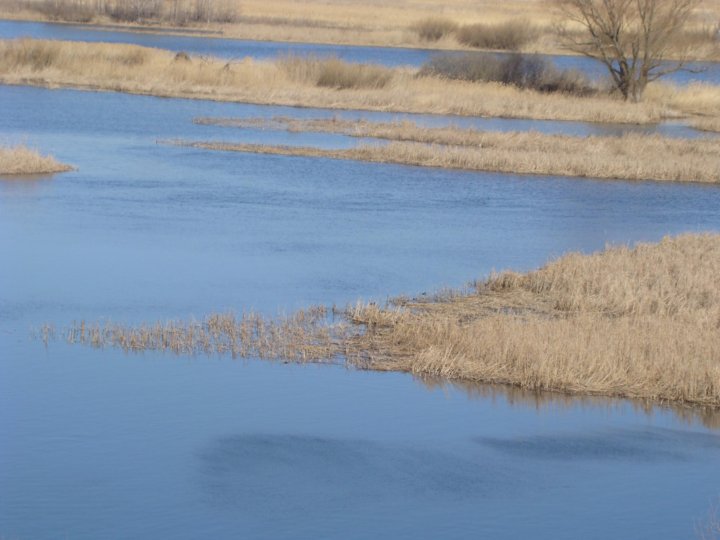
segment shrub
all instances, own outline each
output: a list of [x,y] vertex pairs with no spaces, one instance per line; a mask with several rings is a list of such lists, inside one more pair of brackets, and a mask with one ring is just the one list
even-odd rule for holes
[[435,42],[455,32],[458,28],[458,24],[449,19],[441,17],[429,17],[419,21],[411,27],[416,32],[422,41],[426,41]]
[[319,77],[317,81],[317,86],[328,87],[340,89],[363,88],[382,88],[392,79],[392,70],[383,66],[368,64],[355,64],[347,63],[337,59],[329,59],[322,62]]
[[578,95],[589,95],[598,91],[582,73],[572,70],[560,70],[552,63],[534,55],[525,55],[517,53],[505,56],[486,54],[442,55],[434,58],[421,67],[418,76],[433,76],[475,82],[495,82],[543,92],[560,92]]
[[517,50],[538,38],[539,34],[538,30],[528,20],[516,20],[493,25],[483,24],[481,23],[463,26],[457,31],[456,36],[459,42],[468,46],[476,48],[503,50]]
[[294,81],[316,86],[340,89],[365,88],[382,88],[389,83],[393,75],[392,69],[377,65],[348,63],[336,58],[326,58],[287,56],[279,60],[279,64],[282,70]]

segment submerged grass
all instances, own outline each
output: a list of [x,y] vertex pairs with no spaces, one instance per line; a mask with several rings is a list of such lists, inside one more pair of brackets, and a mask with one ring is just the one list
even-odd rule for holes
[[362,144],[354,148],[333,150],[308,147],[296,147],[214,142],[173,142],[178,144],[213,150],[329,158],[447,168],[514,173],[614,179],[675,181],[720,183],[720,141],[714,138],[688,140],[633,134],[616,137],[577,137],[541,134],[536,132],[489,132],[452,127],[428,128],[409,122],[380,123],[337,119],[296,119],[279,117],[270,120],[259,118],[240,119],[218,118],[198,118],[197,123],[250,128],[270,128],[301,132],[329,132],[364,138],[372,137],[392,141],[385,145]]
[[[508,384],[531,390],[639,398],[720,407],[720,249],[720,234],[696,234],[663,239],[661,243],[609,248],[593,255],[569,254],[531,273],[503,272],[475,284],[472,291],[413,301],[403,300],[387,306],[360,303],[347,308],[340,322],[331,322],[321,307],[276,320],[252,315],[212,315],[200,323],[161,323],[139,326],[77,324],[63,333],[68,341],[101,347],[114,346],[128,351],[159,350],[180,354],[219,353],[303,362],[333,360],[344,356],[348,365],[363,369],[410,372],[423,377],[460,381]],[[54,333],[46,328],[45,339]]]
[[0,146],[0,175],[23,175],[46,174],[69,171],[73,168],[61,163],[51,156],[45,156],[34,150],[22,145],[14,146]]
[[[606,95],[577,97],[561,94],[547,94],[496,83],[483,83],[449,80],[433,76],[417,76],[417,70],[345,63],[335,59],[283,59],[276,61],[255,61],[249,58],[235,63],[211,58],[181,57],[167,51],[123,44],[85,43],[20,39],[0,42],[0,83],[118,91],[172,97],[325,108],[448,114],[471,116],[493,116],[599,122],[646,123],[683,115],[686,107],[695,107],[694,95],[683,99],[681,89],[674,100],[679,106],[671,110],[661,99],[634,105]],[[705,94],[720,94],[720,88],[708,87]],[[709,115],[718,116],[718,111],[710,111]]]
[[[256,313],[244,313],[238,317],[232,313],[212,314],[202,321],[184,322],[165,322],[131,327],[111,322],[90,324],[83,321],[76,323],[62,334],[68,343],[89,345],[96,347],[113,346],[128,352],[134,351],[155,350],[171,352],[177,354],[228,354],[235,358],[246,358],[279,359],[298,362],[310,362],[331,361],[342,351],[342,342],[350,333],[346,324],[327,325],[328,309],[318,306],[296,312],[286,317],[268,318]],[[39,335],[46,343],[55,337],[55,329],[43,326]]]

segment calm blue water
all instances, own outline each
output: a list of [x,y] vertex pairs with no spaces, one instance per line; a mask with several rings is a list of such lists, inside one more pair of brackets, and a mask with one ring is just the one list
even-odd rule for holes
[[[126,43],[231,59],[240,59],[248,56],[260,59],[276,58],[288,54],[324,56],[334,56],[350,62],[380,64],[390,66],[419,66],[426,62],[434,55],[449,53],[442,51],[423,49],[371,47],[255,41],[157,34],[141,31],[120,31],[99,29],[87,26],[0,20],[0,38],[32,37],[36,38],[95,42]],[[694,81],[720,84],[720,63],[701,62],[688,65],[694,70],[701,70],[698,74],[685,71],[669,75],[666,79],[683,84]],[[575,69],[583,72],[594,78],[606,77],[607,73],[602,65],[584,57],[557,55],[538,55],[554,62],[560,69]]]
[[595,251],[609,242],[656,240],[669,233],[720,229],[720,187],[600,181],[461,172],[350,162],[212,152],[155,144],[162,138],[230,138],[334,146],[348,143],[343,137],[232,130],[191,124],[193,116],[311,113],[305,111],[77,91],[0,87],[0,140],[28,142],[79,168],[54,178],[0,179],[0,537],[16,539],[177,538],[532,538],[539,539],[616,538],[689,539],[720,494],[720,420],[656,407],[646,412],[628,401],[570,399],[480,387],[470,390],[426,386],[406,375],[355,372],[336,367],[298,366],[212,357],[181,358],[158,354],[130,355],[32,340],[29,330],[47,322],[61,326],[80,319],[133,321],[199,317],[212,310],[253,308],[269,314],[313,303],[337,303],[458,286],[495,268],[528,269],[569,250]]

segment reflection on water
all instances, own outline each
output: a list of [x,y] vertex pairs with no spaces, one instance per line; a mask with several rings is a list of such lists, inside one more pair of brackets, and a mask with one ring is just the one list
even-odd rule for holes
[[494,402],[501,401],[512,407],[530,408],[548,413],[555,409],[584,407],[596,410],[603,410],[609,413],[620,414],[629,409],[632,415],[644,415],[651,417],[657,414],[659,410],[670,412],[674,417],[690,426],[699,424],[709,429],[720,430],[720,408],[657,402],[652,400],[614,398],[601,396],[576,395],[567,393],[530,390],[511,385],[492,385],[466,381],[450,381],[444,378],[425,375],[413,375],[414,379],[430,390],[461,390],[469,399],[488,400]]

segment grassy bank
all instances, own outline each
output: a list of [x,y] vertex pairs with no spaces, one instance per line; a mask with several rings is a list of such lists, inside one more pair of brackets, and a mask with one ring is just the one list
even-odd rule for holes
[[[557,41],[554,25],[557,19],[553,9],[542,0],[511,0],[503,2],[450,0],[443,2],[429,2],[422,0],[395,0],[391,2],[372,1],[352,4],[344,0],[307,0],[303,2],[284,0],[265,2],[258,0],[217,0],[213,2],[198,0],[148,0],[144,2],[127,2],[123,0],[107,0],[96,3],[79,0],[6,0],[0,7],[0,16],[22,19],[76,22],[95,25],[116,24],[147,28],[213,31],[228,37],[260,40],[407,47],[428,47],[460,50],[481,49],[506,50],[510,48],[535,52],[554,53],[563,52]],[[713,0],[704,2],[695,13],[688,34],[697,55],[704,58],[720,58],[719,45],[712,40],[712,31],[720,17],[720,5]]]
[[277,61],[255,61],[248,59],[237,62],[208,58],[191,58],[161,50],[121,44],[62,42],[24,39],[0,42],[0,83],[117,91],[140,94],[277,105],[401,112],[625,123],[648,123],[681,116],[691,107],[694,113],[706,112],[712,116],[720,115],[714,105],[720,102],[720,87],[704,86],[703,101],[698,104],[693,98],[697,92],[683,99],[683,90],[677,90],[675,109],[666,106],[662,100],[633,104],[605,95],[578,97],[560,93],[545,93],[494,83],[480,83],[450,80],[432,76],[417,76],[416,70],[384,68],[380,66],[349,64],[336,60],[288,58]]
[[[363,369],[406,372],[457,381],[503,383],[534,390],[548,390],[579,394],[617,396],[720,406],[720,276],[720,234],[670,237],[657,244],[610,248],[592,255],[569,254],[531,273],[504,272],[477,283],[471,293],[446,294],[421,301],[399,301],[387,307],[362,303],[347,309],[341,322],[329,322],[324,308],[314,308],[282,319],[268,319],[253,315],[213,315],[198,323],[161,323],[140,326],[77,324],[62,334],[67,341],[100,347],[115,346],[129,351],[162,350],[183,354],[218,353],[306,362],[334,360],[344,356],[350,365]],[[46,340],[53,330],[44,329]]]
[[633,134],[620,137],[577,137],[541,134],[536,132],[488,132],[457,128],[425,128],[409,122],[379,123],[333,119],[316,120],[280,118],[272,119],[222,119],[200,118],[196,122],[241,127],[279,128],[302,132],[332,132],[358,137],[373,137],[392,141],[386,145],[361,144],[354,148],[334,150],[315,148],[212,142],[173,142],[177,144],[212,150],[339,159],[482,171],[594,178],[720,183],[720,141],[714,138],[688,140]]
[[46,174],[69,171],[73,168],[61,163],[51,156],[42,155],[36,151],[21,145],[15,146],[0,146],[0,175],[23,175]]

